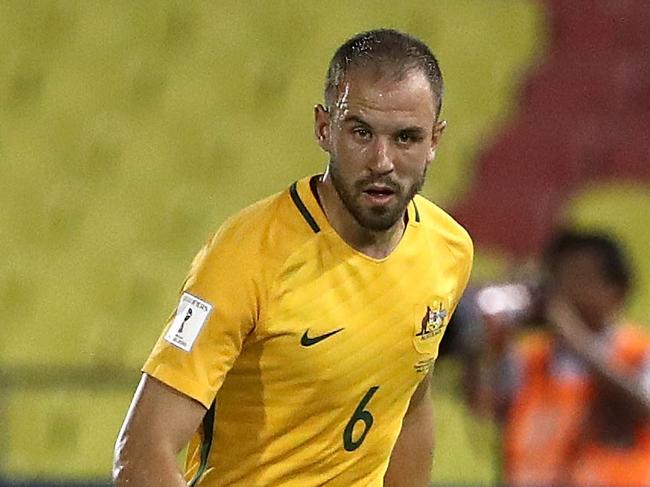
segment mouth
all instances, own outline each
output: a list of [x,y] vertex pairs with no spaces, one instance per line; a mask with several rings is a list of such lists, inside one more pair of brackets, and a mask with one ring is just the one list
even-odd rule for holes
[[380,185],[370,185],[362,191],[363,196],[373,204],[385,204],[391,201],[395,196],[395,191],[388,186]]

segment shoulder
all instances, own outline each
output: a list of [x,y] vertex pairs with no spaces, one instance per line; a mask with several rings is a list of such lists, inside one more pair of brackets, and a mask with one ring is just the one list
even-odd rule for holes
[[637,323],[626,322],[616,327],[615,335],[614,348],[615,355],[614,360],[624,367],[629,366],[637,366],[646,361],[650,360],[650,335],[646,329]]
[[446,212],[435,204],[422,196],[418,195],[413,199],[419,214],[420,224],[424,231],[428,233],[431,239],[443,242],[454,257],[459,260],[471,262],[473,258],[474,249],[472,240],[468,232],[451,216]]
[[250,205],[236,213],[225,221],[211,237],[202,252],[207,257],[224,259],[232,259],[233,262],[246,263],[245,267],[268,271],[280,264],[294,251],[314,236],[314,232],[306,224],[287,189]]
[[623,345],[631,346],[635,345],[639,346],[648,347],[650,344],[650,334],[647,328],[641,324],[630,321],[625,321],[616,327],[616,339],[620,341]]

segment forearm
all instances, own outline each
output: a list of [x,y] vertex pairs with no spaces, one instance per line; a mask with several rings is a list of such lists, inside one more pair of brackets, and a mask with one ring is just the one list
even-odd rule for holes
[[405,417],[401,430],[391,456],[389,466],[384,479],[384,487],[428,487],[430,483],[434,446],[434,431],[433,408],[430,397],[426,397],[417,407]]
[[177,464],[177,455],[188,442],[205,414],[205,408],[197,402],[181,394],[158,381],[147,376],[143,375],[115,444],[113,470],[113,482],[118,487],[147,487],[151,486],[174,487],[188,487]]
[[620,372],[605,359],[605,355],[599,348],[593,345],[598,341],[595,334],[591,332],[572,306],[561,300],[553,300],[548,307],[548,313],[560,338],[580,359],[584,361],[599,383],[603,387],[625,402],[633,413],[644,416],[650,416],[650,399],[638,379],[626,375]]
[[579,354],[586,363],[600,384],[604,387],[611,393],[621,398],[633,414],[646,417],[650,417],[650,399],[646,394],[638,381],[628,377],[618,372],[608,364],[604,363],[601,357],[594,350],[586,349]]
[[116,452],[116,459],[113,471],[113,479],[116,487],[152,487],[156,486],[171,487],[187,487],[187,483],[179,470],[175,456],[170,452],[163,451],[152,446],[145,453],[142,448],[138,448],[138,453],[129,450],[128,445],[120,452]]

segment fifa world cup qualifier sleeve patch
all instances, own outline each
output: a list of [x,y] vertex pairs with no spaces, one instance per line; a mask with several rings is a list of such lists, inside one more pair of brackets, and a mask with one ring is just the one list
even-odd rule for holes
[[211,304],[185,292],[181,297],[175,317],[164,337],[166,341],[187,352],[191,350],[193,345],[201,330],[206,323],[212,309]]

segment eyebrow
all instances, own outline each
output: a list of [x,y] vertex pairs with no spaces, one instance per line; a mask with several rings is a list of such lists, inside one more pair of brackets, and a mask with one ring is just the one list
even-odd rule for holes
[[[401,128],[395,131],[396,133],[400,133],[404,132],[415,135],[420,135],[425,133],[425,131],[422,127],[416,126],[408,126],[410,127]],[[356,115],[348,115],[343,118],[343,123],[358,123],[367,127],[371,127],[371,125],[360,117]]]
[[351,122],[355,123],[359,123],[368,126],[370,126],[370,124],[358,116],[356,115],[346,115],[342,122],[346,123]]
[[418,126],[410,126],[412,127],[408,127],[398,130],[399,133],[405,132],[412,135],[421,135],[425,133],[424,129]]

